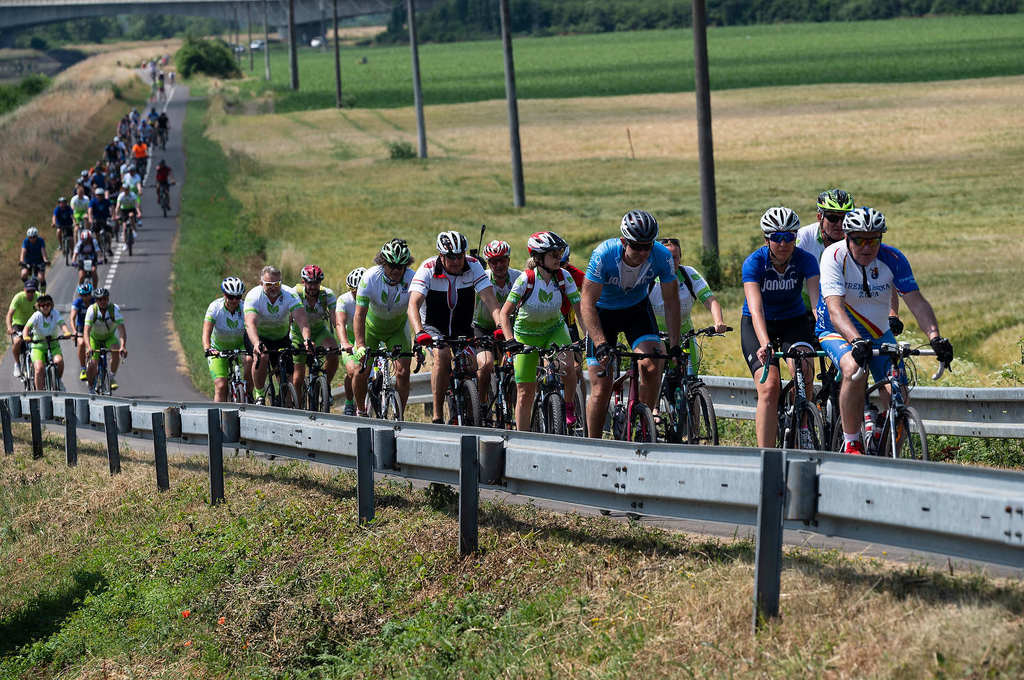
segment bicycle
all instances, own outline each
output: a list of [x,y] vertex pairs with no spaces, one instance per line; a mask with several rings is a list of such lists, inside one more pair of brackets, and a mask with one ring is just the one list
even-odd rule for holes
[[464,426],[481,426],[481,413],[479,395],[477,387],[477,371],[476,358],[473,348],[480,342],[475,338],[457,337],[455,338],[435,338],[432,345],[436,348],[450,348],[452,356],[452,368],[446,389],[442,408],[447,412],[441,415],[444,423]]
[[[776,352],[769,352],[770,358],[794,360],[793,376],[780,391],[778,406],[778,421],[777,438],[779,449],[801,449],[815,451],[825,450],[826,443],[821,413],[816,405],[808,399],[803,368],[803,361],[825,356],[825,352],[817,351],[808,342],[795,342],[786,351]],[[764,383],[767,379],[771,362],[767,361],[762,371],[760,382]],[[805,428],[809,436],[802,436]]]
[[292,365],[291,356],[297,351],[289,348],[267,350],[270,366],[267,375],[266,391],[262,401],[263,405],[286,408],[299,408],[298,396],[291,381]]
[[[35,391],[34,367],[32,365],[30,349],[27,343],[23,343],[22,351],[19,358],[19,368],[21,375],[22,388],[24,392]],[[17,338],[22,336],[20,332],[14,332],[10,334],[13,343]]]
[[397,390],[397,381],[392,368],[392,362],[400,358],[410,358],[415,356],[417,360],[413,373],[418,373],[424,360],[423,351],[417,347],[415,351],[404,352],[399,344],[389,350],[385,348],[367,351],[362,358],[360,372],[371,371],[367,381],[367,410],[371,412],[375,418],[402,422],[404,418],[404,406]]
[[228,397],[231,403],[250,404],[242,359],[245,354],[245,350],[217,350],[211,349],[205,353],[207,357],[216,356],[226,359],[229,365],[228,386]]
[[112,237],[111,233],[105,225],[101,228],[97,230],[97,240],[101,251],[105,253],[109,256],[113,255],[112,246]]
[[[935,356],[934,350],[912,348],[908,342],[895,343],[885,343],[872,350],[872,356],[888,356],[891,362],[885,377],[865,390],[864,420],[861,429],[861,437],[864,444],[865,454],[884,457],[929,460],[927,437],[923,421],[915,408],[907,404],[911,381],[908,377],[904,359],[916,356]],[[878,392],[885,386],[889,386],[890,400],[884,418],[880,418],[877,409],[871,402],[871,394]],[[948,368],[948,364],[940,363],[938,371],[932,375],[932,380],[938,380]],[[834,442],[837,451],[842,442],[842,428],[839,428]],[[857,380],[865,369],[861,366],[853,376]]]
[[[837,366],[830,361],[826,367],[825,357],[819,356],[819,364],[820,372],[815,376],[821,381],[821,385],[814,394],[812,401],[817,407],[822,418],[824,436],[823,443],[835,443],[836,432],[842,432],[840,416],[839,397],[841,382],[841,376]],[[840,434],[840,445],[842,440]],[[833,450],[838,450],[833,446]]]
[[105,347],[101,347],[91,351],[98,353],[97,364],[97,371],[94,384],[92,388],[97,395],[108,396],[112,395],[111,379],[108,367],[108,354],[112,351]]
[[[533,347],[524,346],[519,352],[537,352],[541,360],[537,373],[537,389],[532,408],[531,431],[562,435],[567,434],[568,426],[565,413],[564,370],[559,370],[558,354],[564,351],[576,351],[580,349],[580,343],[573,343],[565,346]],[[576,412],[577,421],[585,416],[585,412]]]
[[45,281],[40,276],[40,274],[45,275],[46,267],[50,265],[50,261],[45,261],[42,263],[33,263],[19,262],[20,267],[28,270],[28,278],[36,278],[40,283],[41,292],[45,292]]
[[66,267],[71,265],[71,257],[74,247],[72,233],[73,227],[60,228],[59,250],[63,253]]
[[[696,373],[696,363],[693,375],[688,371],[689,363],[694,360],[689,351],[684,351],[684,359],[667,366],[659,395],[657,423],[659,436],[669,443],[685,443],[695,445],[719,445],[719,438],[716,415],[710,391]],[[690,341],[701,336],[722,336],[713,325],[705,328],[689,331],[680,338],[680,347],[689,347]],[[732,327],[727,327],[726,332],[732,331]]]
[[501,343],[492,341],[494,348],[494,368],[491,375],[489,395],[486,403],[482,404],[483,425],[503,430],[515,428],[516,385],[514,375],[513,354]]
[[[639,399],[639,374],[638,361],[645,358],[658,359],[669,359],[668,355],[657,353],[646,353],[632,352],[622,344],[609,351],[615,359],[613,372],[616,376],[612,385],[612,402],[610,410],[611,432],[614,439],[628,441],[652,443],[656,441],[657,433],[653,413],[649,407]],[[623,358],[634,360],[629,362],[625,372],[619,375]],[[624,382],[629,381],[628,396],[624,397]],[[607,370],[602,368],[597,371],[600,377],[607,375]]]
[[158,182],[157,187],[157,193],[158,201],[163,213],[163,217],[167,217],[170,207],[169,188],[170,184],[166,182]]
[[[43,390],[57,392],[65,392],[66,389],[59,374],[58,367],[54,360],[54,356],[50,348],[50,342],[54,340],[58,341],[77,338],[77,335],[59,335],[57,336],[49,336],[41,340],[33,340],[26,344],[36,346],[41,345],[45,347],[46,357],[44,371],[44,383]],[[34,367],[29,370],[34,371]]]
[[158,128],[158,142],[161,150],[165,150],[168,139],[168,130],[165,128]]
[[311,411],[329,413],[333,402],[331,392],[330,385],[324,370],[324,357],[331,355],[337,355],[341,353],[338,348],[316,347],[313,352],[306,352],[307,360],[307,370],[303,385],[303,393],[305,401],[305,409]]

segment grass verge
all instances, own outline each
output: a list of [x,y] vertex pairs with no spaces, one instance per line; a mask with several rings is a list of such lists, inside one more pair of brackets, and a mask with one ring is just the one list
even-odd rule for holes
[[785,550],[783,617],[755,639],[749,633],[754,551],[750,541],[695,538],[642,525],[490,502],[481,505],[481,555],[458,559],[456,500],[450,492],[426,493],[395,481],[377,483],[377,519],[367,527],[356,524],[354,476],[321,472],[302,464],[272,465],[248,458],[227,459],[227,504],[208,507],[205,465],[198,459],[172,459],[170,492],[155,492],[150,455],[123,451],[123,474],[111,478],[101,449],[83,444],[77,469],[64,468],[58,437],[48,435],[46,458],[32,460],[23,425],[19,429],[15,455],[0,462],[0,577],[6,589],[0,605],[0,677],[420,677],[918,677],[953,676],[1018,677],[1024,670],[1024,586],[967,572],[959,575],[804,549]]

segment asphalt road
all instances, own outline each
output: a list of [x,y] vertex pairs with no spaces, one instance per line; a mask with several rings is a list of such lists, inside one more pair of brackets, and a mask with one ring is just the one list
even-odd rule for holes
[[[206,398],[194,388],[172,343],[171,308],[171,256],[178,228],[177,216],[180,208],[180,190],[184,183],[184,155],[181,133],[189,91],[182,84],[170,89],[166,110],[171,122],[171,131],[166,150],[153,150],[150,167],[163,159],[172,167],[177,184],[171,187],[171,211],[165,219],[157,203],[153,172],[147,177],[142,198],[143,223],[130,256],[122,244],[116,244],[109,264],[99,266],[99,282],[111,290],[111,301],[119,305],[125,319],[128,354],[118,371],[116,396],[172,400],[200,400]],[[47,292],[52,295],[59,310],[68,320],[77,282],[77,270],[64,265],[63,256],[58,253],[52,228],[40,226],[47,243],[47,253],[53,263],[48,272]],[[88,393],[86,383],[78,381],[79,363],[71,341],[64,341],[62,345],[67,368],[63,379],[70,393]],[[0,364],[0,390],[22,391],[21,381],[12,377],[13,358],[9,350]],[[201,332],[198,319],[195,333]],[[110,130],[111,138],[117,130]]]

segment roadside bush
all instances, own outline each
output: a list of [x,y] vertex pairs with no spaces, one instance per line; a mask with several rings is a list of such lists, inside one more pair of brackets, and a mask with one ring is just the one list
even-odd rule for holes
[[188,78],[197,73],[226,78],[240,77],[241,75],[230,47],[224,42],[220,40],[187,37],[184,44],[175,55],[177,70],[183,77]]
[[404,141],[391,141],[387,143],[391,160],[397,160],[412,159],[417,157],[417,152],[411,143]]
[[15,85],[0,85],[0,115],[16,108],[42,92],[51,82],[50,78],[42,74],[33,74],[24,78]]

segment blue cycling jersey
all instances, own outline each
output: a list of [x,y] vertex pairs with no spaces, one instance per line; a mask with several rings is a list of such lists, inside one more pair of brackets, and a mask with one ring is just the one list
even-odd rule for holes
[[22,246],[25,250],[25,263],[40,264],[44,263],[43,252],[45,245],[45,240],[41,237],[36,237],[34,244],[27,236],[23,241]]
[[101,200],[94,197],[90,202],[90,206],[97,221],[105,221],[110,217],[111,207],[111,202],[105,198]]
[[73,211],[70,206],[65,204],[64,206],[59,205],[54,208],[53,214],[57,226],[65,227],[69,227],[73,225]]
[[[753,252],[744,262],[742,269],[742,281],[757,283],[761,291],[765,320],[788,319],[804,315],[807,311],[802,298],[802,290],[806,279],[819,276],[819,264],[812,254],[796,247],[784,272],[779,273],[771,263],[769,247],[766,245]],[[741,311],[743,316],[752,316],[745,300]]]
[[88,308],[92,303],[92,301],[86,303],[81,296],[77,296],[72,303],[72,307],[78,312],[75,319],[76,332],[77,330],[80,334],[84,329],[85,320]]
[[664,245],[656,242],[646,261],[636,267],[629,266],[621,260],[625,248],[619,238],[611,238],[599,245],[592,254],[585,273],[586,279],[604,285],[596,306],[602,309],[622,309],[634,306],[642,302],[648,295],[651,284],[656,280],[662,283],[668,283],[676,280],[675,270],[671,253]]

